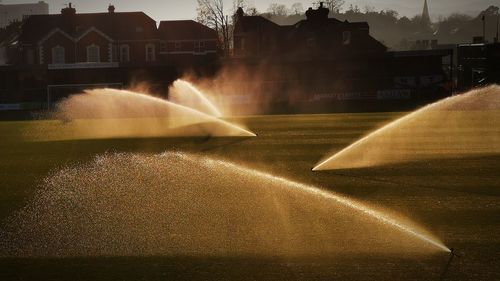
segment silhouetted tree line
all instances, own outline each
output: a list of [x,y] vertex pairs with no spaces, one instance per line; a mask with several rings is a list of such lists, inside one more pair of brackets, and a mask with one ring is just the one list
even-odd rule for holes
[[[361,9],[357,6],[351,5],[343,11],[345,0],[323,0],[323,5],[330,9],[330,17],[334,17],[342,21],[346,20],[352,22],[366,21],[370,26],[371,35],[393,50],[410,50],[419,48],[416,42],[420,40],[437,40],[439,44],[449,44],[470,43],[474,36],[481,36],[483,32],[483,15],[486,22],[486,39],[491,42],[496,35],[499,14],[499,8],[492,5],[475,17],[463,14],[453,14],[446,17],[441,17],[435,22],[423,21],[420,15],[412,17],[400,16],[396,10],[384,10],[378,11],[373,7],[367,6]],[[305,9],[301,3],[297,2],[289,6],[277,3],[271,3],[266,12],[260,12],[246,0],[233,0],[233,6],[229,9],[225,8],[223,0],[198,0],[198,21],[211,27],[218,31],[223,54],[229,54],[232,47],[232,28],[234,20],[233,15],[238,7],[242,7],[247,15],[261,15],[281,25],[291,25],[305,18]],[[316,1],[313,6],[318,6],[320,1]]]
[[[330,8],[330,16],[343,21],[346,20],[353,22],[366,21],[370,26],[370,31],[373,36],[387,45],[390,49],[397,50],[409,50],[417,48],[415,42],[418,40],[438,40],[438,44],[450,44],[467,43],[471,42],[474,36],[481,36],[483,33],[483,15],[485,16],[486,26],[486,39],[491,42],[496,35],[499,8],[495,6],[490,6],[475,17],[463,14],[455,14],[445,17],[441,17],[435,22],[430,23],[423,21],[420,15],[412,17],[400,16],[396,10],[384,10],[378,11],[373,7],[367,6],[361,9],[357,6],[350,5],[345,11],[341,12],[344,2],[341,0],[332,0],[332,2],[326,1],[325,5]],[[293,24],[305,18],[304,10],[299,3],[294,4],[288,8],[284,5],[274,3],[269,6],[267,12],[259,14],[277,23],[283,25],[288,25]]]

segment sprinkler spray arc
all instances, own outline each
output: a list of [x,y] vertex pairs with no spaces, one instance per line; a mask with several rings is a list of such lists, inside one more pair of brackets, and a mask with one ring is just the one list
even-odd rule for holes
[[[251,169],[224,161],[209,159],[204,162],[211,166],[214,164],[225,166],[242,172],[246,174],[253,174],[258,177],[264,178],[271,181],[280,183],[283,186],[295,188],[303,192],[311,194],[327,199],[332,200],[344,206],[366,215],[384,224],[392,226],[402,232],[410,235],[418,239],[434,246],[446,252],[450,252],[450,249],[441,243],[392,218],[385,215],[380,212],[363,205],[352,200],[337,194],[323,190],[317,187],[311,186],[284,178],[256,170]],[[183,154],[181,157],[185,158]],[[187,158],[185,160],[192,160]]]

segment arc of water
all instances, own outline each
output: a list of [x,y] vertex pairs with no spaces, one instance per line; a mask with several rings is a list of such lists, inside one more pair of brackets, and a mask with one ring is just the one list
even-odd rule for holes
[[188,107],[170,102],[169,101],[161,100],[175,107],[177,107],[181,109],[186,110],[193,113],[198,114],[208,119],[213,122],[219,122],[238,131],[242,131],[245,135],[250,136],[256,136],[256,134],[250,131],[226,121],[207,114]]
[[191,83],[187,81],[180,79],[179,79],[174,82],[174,86],[177,82],[178,83],[184,86],[189,89],[192,93],[194,93],[197,98],[200,99],[207,108],[210,114],[216,117],[222,117],[222,114],[214,104],[197,88]]
[[345,153],[362,145],[371,139],[388,131],[392,129],[402,123],[413,118],[416,115],[420,114],[422,111],[427,110],[451,98],[447,98],[443,100],[426,106],[422,108],[404,116],[374,131],[369,134],[346,147],[332,156],[322,161],[318,164],[311,170],[316,171],[325,169],[326,164],[330,163],[342,157]]
[[[276,176],[263,172],[240,166],[235,164],[220,160],[206,159],[204,164],[208,167],[212,167],[216,164],[230,168],[245,174],[251,174],[257,177],[260,177],[278,184],[278,186],[290,186],[304,192],[305,193],[312,194],[325,199],[332,200],[344,206],[366,215],[384,224],[394,227],[400,231],[418,239],[419,240],[434,246],[446,252],[451,252],[448,248],[440,242],[400,222],[393,218],[387,216],[362,204],[332,192],[328,192],[317,187],[308,185],[290,180],[282,177]],[[194,161],[182,154],[178,154],[185,159]]]
[[[207,114],[194,109],[189,107],[178,104],[156,97],[151,96],[141,93],[136,93],[129,91],[125,90],[107,89],[103,90],[110,90],[122,93],[123,94],[129,94],[140,95],[144,98],[151,100],[151,101],[160,102],[177,109],[181,111],[184,111],[201,117],[212,122],[221,123],[224,125],[241,132],[246,136],[256,136],[256,134],[250,131],[226,121]],[[92,94],[92,91],[86,91],[86,93]]]

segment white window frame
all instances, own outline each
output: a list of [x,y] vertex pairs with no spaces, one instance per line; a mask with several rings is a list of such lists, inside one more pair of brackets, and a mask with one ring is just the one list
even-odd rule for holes
[[65,58],[65,48],[59,45],[55,46],[54,46],[51,51],[52,51],[52,64],[64,64],[66,63]]
[[[151,44],[146,44],[145,49],[145,56],[146,62],[152,62],[156,61],[155,46],[155,44],[153,44],[149,43]],[[152,56],[150,59],[148,52],[149,49],[153,50],[152,51]]]
[[[130,60],[130,49],[129,45],[125,44],[121,44],[119,48],[119,61],[122,62],[129,62]],[[124,50],[126,50],[126,56],[123,55]]]
[[[86,47],[87,54],[87,62],[90,63],[97,63],[101,62],[100,53],[100,48],[98,45],[92,44]],[[92,55],[97,55],[96,60],[92,60],[94,59],[90,56]],[[96,54],[91,54],[92,49],[93,50],[96,50]]]
[[197,53],[201,53],[205,52],[205,42],[203,41],[194,41],[194,52]]

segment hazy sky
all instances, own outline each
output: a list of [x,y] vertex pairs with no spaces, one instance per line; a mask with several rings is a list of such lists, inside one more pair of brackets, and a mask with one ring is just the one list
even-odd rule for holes
[[[194,19],[196,15],[197,0],[86,0],[45,0],[49,5],[51,13],[59,13],[66,3],[72,2],[78,12],[100,12],[107,11],[107,7],[109,3],[115,5],[117,12],[122,11],[144,11],[155,20],[184,19]],[[499,5],[500,0],[428,0],[430,11],[433,17],[440,15],[447,15],[454,12],[458,12],[476,15],[480,11],[485,9],[490,5]],[[376,8],[376,10],[387,9],[393,9],[397,11],[402,15],[411,16],[421,13],[424,0],[345,0],[345,8],[349,7],[350,4],[357,5],[362,9],[368,5]],[[250,0],[259,11],[266,11],[270,3],[279,3],[289,6],[293,3],[297,2],[301,2],[305,8],[309,7],[313,1],[309,0]],[[31,3],[36,2],[39,0],[0,0],[4,4]],[[226,0],[228,10],[232,7],[232,0]]]

